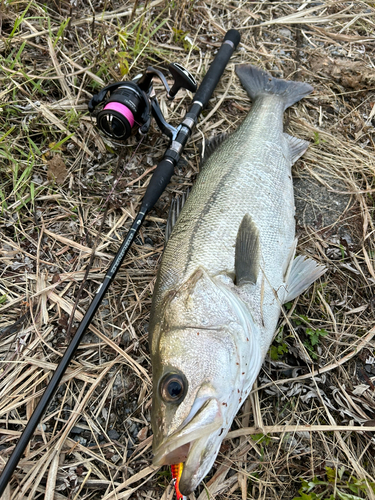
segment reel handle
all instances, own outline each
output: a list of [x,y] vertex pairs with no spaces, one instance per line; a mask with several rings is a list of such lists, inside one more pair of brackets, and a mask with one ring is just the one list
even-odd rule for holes
[[197,89],[197,84],[193,76],[183,66],[178,63],[173,63],[168,66],[168,68],[174,79],[174,83],[167,95],[168,99],[172,100],[180,89],[184,88],[194,93]]

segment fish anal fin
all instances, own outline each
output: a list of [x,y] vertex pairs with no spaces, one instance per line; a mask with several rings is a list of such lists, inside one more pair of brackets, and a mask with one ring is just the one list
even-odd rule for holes
[[296,251],[297,244],[298,240],[299,239],[295,238],[289,252],[289,254],[284,266],[283,271],[283,280],[286,284],[288,281],[289,277],[292,267]]
[[287,140],[289,146],[290,154],[291,161],[292,165],[303,155],[309,146],[310,144],[309,142],[295,137],[290,135],[284,132],[284,136]]
[[284,303],[289,302],[304,292],[315,281],[326,272],[327,268],[324,266],[319,264],[314,260],[301,255],[300,255],[294,259],[292,265],[288,280],[286,284],[287,294],[284,300]]
[[260,265],[260,255],[259,230],[248,213],[243,218],[238,231],[235,248],[235,265],[236,285],[242,285],[248,283],[255,284],[259,273]]

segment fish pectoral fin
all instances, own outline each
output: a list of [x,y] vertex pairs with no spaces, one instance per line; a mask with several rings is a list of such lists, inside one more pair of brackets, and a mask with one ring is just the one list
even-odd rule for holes
[[314,260],[301,255],[294,259],[286,286],[287,294],[284,300],[284,303],[291,301],[302,293],[317,279],[326,272],[327,268],[324,266],[317,264]]
[[302,156],[307,149],[310,144],[309,142],[295,137],[290,135],[284,132],[284,136],[287,140],[289,146],[291,161],[292,165]]
[[260,265],[260,254],[259,231],[249,214],[246,214],[243,218],[238,231],[235,248],[235,265],[236,285],[242,285],[248,283],[255,284],[259,273]]

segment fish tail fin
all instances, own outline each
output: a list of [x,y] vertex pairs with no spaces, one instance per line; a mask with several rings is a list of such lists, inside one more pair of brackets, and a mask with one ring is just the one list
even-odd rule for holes
[[235,69],[238,76],[243,86],[249,95],[252,101],[261,96],[270,95],[277,95],[283,98],[285,105],[285,109],[298,101],[313,91],[313,87],[306,83],[293,81],[289,81],[272,77],[269,73],[251,65],[245,64],[241,65],[237,65]]

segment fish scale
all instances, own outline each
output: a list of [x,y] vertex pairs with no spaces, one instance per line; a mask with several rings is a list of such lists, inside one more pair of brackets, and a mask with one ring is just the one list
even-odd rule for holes
[[[283,133],[281,120],[276,121],[268,111],[276,106],[283,107],[281,99],[264,99],[258,102],[254,112],[260,113],[264,122],[250,114],[237,131],[224,142],[208,159],[171,235],[166,248],[159,274],[160,280],[157,292],[162,295],[171,288],[177,287],[200,265],[212,276],[225,272],[234,277],[234,248],[240,223],[246,212],[252,216],[260,232],[260,245],[262,253],[262,267],[268,279],[264,286],[263,294],[265,305],[274,301],[274,290],[279,290],[281,303],[284,294],[282,270],[294,241],[294,205],[289,147]],[[281,309],[272,306],[265,317],[259,308],[262,282],[258,282],[257,289],[252,290],[249,301],[254,304],[253,316],[265,333],[262,343],[263,349],[267,349]],[[263,131],[272,127],[272,134],[267,137],[267,141],[260,141]],[[265,256],[262,248],[268,249]],[[250,137],[251,141],[244,139]]]
[[249,393],[273,338],[282,305],[302,292],[326,270],[309,259],[298,257],[294,260],[295,242],[294,204],[291,165],[307,148],[308,142],[286,135],[283,131],[283,114],[285,109],[312,91],[308,84],[279,80],[256,68],[245,65],[237,67],[236,71],[253,102],[250,112],[238,129],[220,144],[208,157],[168,239],[156,280],[150,319],[150,351],[153,369],[153,392],[152,415],[154,465],[184,463],[179,485],[182,494],[187,495],[196,487],[210,469],[237,412]]
[[[261,233],[261,246],[267,248],[278,247],[278,240],[275,236],[277,231],[285,231],[285,225],[279,214],[283,212],[287,205],[291,205],[289,216],[285,218],[288,223],[284,252],[287,256],[294,239],[294,206],[288,145],[283,135],[281,119],[276,122],[268,113],[269,108],[275,106],[274,99],[257,103],[258,110],[264,118],[264,124],[260,123],[260,119],[253,120],[253,115],[249,115],[237,131],[224,142],[205,164],[195,186],[186,203],[183,211],[171,234],[159,273],[160,285],[157,292],[163,293],[164,279],[166,287],[176,286],[177,280],[183,280],[201,264],[209,273],[216,274],[225,271],[234,273],[234,246],[239,226],[243,217],[247,213],[253,216]],[[274,145],[268,136],[266,147],[258,138],[263,130],[272,128],[274,139]],[[272,150],[279,142],[283,142],[283,156],[272,154]],[[270,275],[277,275],[280,267],[275,263],[275,272],[271,270]],[[280,198],[280,189],[287,189],[287,196]],[[264,261],[267,269],[275,262],[273,256],[270,262]],[[266,169],[271,161],[273,166],[268,176]],[[286,259],[283,254],[279,255],[279,260]],[[279,98],[279,108],[283,104]],[[270,216],[274,222],[270,226]],[[259,206],[266,209],[259,211]],[[257,196],[258,191],[263,196]],[[244,145],[238,148],[238,144]]]

